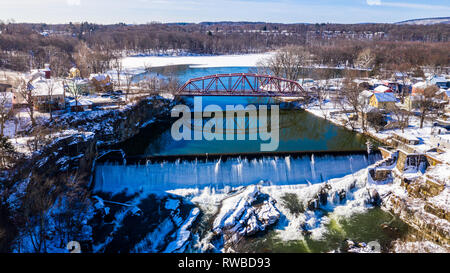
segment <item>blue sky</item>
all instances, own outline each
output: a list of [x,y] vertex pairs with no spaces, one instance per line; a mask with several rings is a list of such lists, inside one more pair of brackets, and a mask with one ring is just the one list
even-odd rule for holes
[[105,24],[122,22],[129,23],[145,23],[154,21],[163,22],[190,22],[213,21],[257,21],[291,23],[328,23],[352,23],[371,22],[390,23],[409,19],[431,17],[445,17],[450,16],[450,0],[332,0],[241,0],[142,0],[0,0],[0,20],[13,19],[17,22],[32,22],[61,23],[86,21]]

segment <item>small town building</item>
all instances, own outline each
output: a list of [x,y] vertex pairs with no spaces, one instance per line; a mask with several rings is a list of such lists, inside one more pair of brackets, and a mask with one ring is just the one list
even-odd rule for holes
[[69,101],[70,109],[73,112],[82,112],[90,110],[92,110],[94,104],[92,101],[85,99],[79,99],[78,101],[74,99]]
[[[65,90],[62,81],[57,81],[52,79],[38,78],[28,82],[27,89],[30,91],[33,98],[33,104],[35,109],[41,111],[48,111],[50,108],[54,110],[59,110],[65,108]],[[27,102],[23,95],[19,90],[15,90],[13,97],[13,105],[23,105],[27,103]]]
[[418,82],[412,85],[412,90],[411,95],[423,95],[424,91],[429,85],[427,82],[423,81],[419,82]]
[[404,109],[406,109],[410,111],[417,108],[419,103],[422,96],[420,95],[411,95],[406,97],[405,97],[403,105],[404,107]]
[[49,64],[45,64],[44,67],[44,69],[40,70],[45,74],[45,78],[47,79],[50,79],[51,77],[51,71],[50,66]]
[[391,88],[387,86],[383,85],[379,85],[374,89],[374,93],[391,93],[393,92]]
[[358,100],[361,105],[368,105],[370,104],[370,100],[374,93],[368,90],[363,90],[365,91],[360,92]]
[[12,85],[7,83],[0,83],[0,93],[11,93],[13,90]]
[[441,100],[448,102],[446,103],[450,102],[450,90],[442,89],[441,89],[437,92],[436,97],[437,98]]
[[442,76],[437,76],[435,75],[428,80],[428,81],[430,85],[435,85],[441,89],[448,89],[449,87],[449,82],[446,78]]
[[73,79],[74,78],[81,78],[81,73],[79,69],[75,67],[72,67],[69,71],[69,78]]
[[92,84],[96,92],[106,92],[113,91],[113,84],[109,75],[105,74],[91,74],[89,78],[90,83]]
[[393,109],[397,100],[394,94],[392,93],[375,93],[371,96],[370,101],[370,106],[380,109]]

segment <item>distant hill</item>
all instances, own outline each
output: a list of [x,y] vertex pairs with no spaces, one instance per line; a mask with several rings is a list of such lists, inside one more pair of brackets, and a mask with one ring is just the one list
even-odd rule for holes
[[438,17],[434,18],[430,18],[414,19],[403,21],[395,23],[395,24],[399,24],[418,25],[425,25],[444,24],[450,24],[450,17]]

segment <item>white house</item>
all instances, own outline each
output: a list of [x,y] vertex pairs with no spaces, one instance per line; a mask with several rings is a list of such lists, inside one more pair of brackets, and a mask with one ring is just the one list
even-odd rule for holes
[[388,87],[384,85],[380,85],[378,86],[374,89],[374,93],[392,93],[392,92],[391,88]]

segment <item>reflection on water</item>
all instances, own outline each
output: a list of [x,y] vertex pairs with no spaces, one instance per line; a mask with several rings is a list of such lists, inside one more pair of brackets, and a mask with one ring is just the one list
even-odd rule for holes
[[[280,143],[277,152],[297,152],[302,151],[306,152],[327,151],[361,151],[366,150],[366,143],[368,139],[364,135],[355,133],[340,127],[334,125],[309,113],[302,110],[280,110],[280,121],[279,128],[272,129],[279,129],[279,135]],[[267,143],[271,141],[261,141],[259,137],[255,140],[249,140],[249,133],[257,133],[257,124],[249,123],[247,118],[244,128],[237,129],[235,134],[241,134],[245,131],[246,136],[244,140],[235,140],[231,141],[221,140],[184,140],[176,141],[172,138],[170,129],[166,131],[150,143],[146,148],[140,151],[145,155],[190,155],[194,154],[251,153],[260,152],[261,143]],[[196,130],[200,130],[201,126],[197,123]],[[224,117],[224,127],[226,123]],[[204,118],[204,123],[208,120]]]

